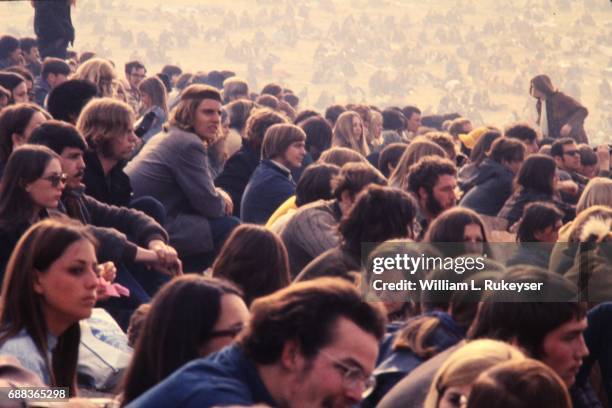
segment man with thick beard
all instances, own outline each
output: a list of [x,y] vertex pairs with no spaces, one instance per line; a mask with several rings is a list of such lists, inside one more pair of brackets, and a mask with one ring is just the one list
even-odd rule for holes
[[415,197],[418,203],[418,212],[416,220],[419,225],[416,225],[415,236],[419,240],[421,240],[432,220],[442,212],[456,205],[456,195],[455,191],[457,186],[456,175],[457,171],[454,163],[449,160],[434,156],[429,156],[423,158],[410,167],[408,177],[408,189]]

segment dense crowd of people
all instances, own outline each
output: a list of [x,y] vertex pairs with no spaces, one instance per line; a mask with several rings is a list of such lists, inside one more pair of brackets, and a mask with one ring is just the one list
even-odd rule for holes
[[[74,404],[94,403],[82,396],[103,394],[120,407],[298,406],[315,407],[606,407],[612,396],[612,302],[612,200],[611,145],[590,146],[583,124],[589,111],[576,100],[556,89],[548,75],[537,75],[526,85],[538,112],[538,127],[522,122],[481,126],[456,112],[425,116],[417,106],[331,105],[323,112],[302,107],[292,90],[272,82],[257,92],[231,71],[185,72],[173,64],[152,75],[141,60],[126,63],[123,79],[113,61],[91,53],[66,51],[75,36],[70,20],[70,1],[34,2],[37,39],[0,35],[0,278],[0,384],[8,386],[66,387]],[[427,290],[398,300],[363,292],[373,278],[367,259],[427,246],[432,253],[449,253],[443,244],[453,244],[449,254],[457,258],[473,254],[487,255],[485,269],[459,278],[514,283],[544,282],[554,301],[532,297],[509,303],[501,292],[451,293],[443,299]],[[419,271],[429,279],[447,279],[449,271],[436,269]],[[518,243],[507,256],[495,250],[496,243]]]

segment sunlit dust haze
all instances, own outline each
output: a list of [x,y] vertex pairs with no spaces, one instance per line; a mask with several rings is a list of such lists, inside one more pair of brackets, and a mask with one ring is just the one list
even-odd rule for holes
[[[396,1],[284,0],[234,0],[230,2],[183,0],[78,0],[72,14],[76,32],[75,51],[92,51],[115,62],[119,74],[123,76],[123,65],[127,60],[140,59],[151,73],[158,72],[164,64],[177,64],[185,71],[231,70],[246,79],[255,91],[274,80],[293,90],[301,99],[301,106],[322,109],[333,103],[360,102],[382,106],[414,104],[427,113],[459,112],[477,124],[491,124],[502,127],[519,119],[534,121],[536,103],[528,94],[530,77],[543,73],[548,74],[559,89],[581,101],[590,113],[584,125],[592,142],[612,142],[612,2],[608,0],[554,0],[530,1],[468,0]],[[33,36],[33,9],[29,1],[5,1],[0,3],[0,32],[21,36]]]

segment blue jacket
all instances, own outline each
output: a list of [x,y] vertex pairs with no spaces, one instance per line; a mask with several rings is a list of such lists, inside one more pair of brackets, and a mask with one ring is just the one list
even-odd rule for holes
[[185,365],[169,377],[126,406],[130,408],[178,407],[185,408],[201,408],[232,405],[239,406],[249,406],[259,403],[276,406],[275,402],[260,378],[256,368],[247,358],[238,345],[231,345],[208,357],[199,359]]
[[293,181],[289,172],[275,164],[269,160],[263,160],[255,170],[250,180],[245,189],[241,205],[241,219],[245,222],[259,224],[265,224],[276,209],[285,201],[295,193],[296,184]]
[[[362,402],[362,407],[373,407],[400,381],[426,360],[418,356],[410,350],[404,349],[393,350],[393,344],[402,328],[395,324],[388,327],[388,333],[383,340],[380,349],[376,368],[373,373],[376,378],[376,386],[372,393]],[[438,354],[456,344],[465,337],[465,331],[459,327],[449,314],[442,312],[434,311],[424,315],[437,317],[440,323],[429,336],[426,341],[426,347],[436,347]]]
[[478,213],[490,216],[496,216],[512,193],[514,175],[510,169],[495,161],[487,158],[481,164],[471,179],[464,182],[473,186],[463,197],[460,203],[462,207],[470,208]]

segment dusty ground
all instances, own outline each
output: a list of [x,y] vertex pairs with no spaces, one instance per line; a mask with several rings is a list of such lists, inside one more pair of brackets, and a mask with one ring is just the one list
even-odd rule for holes
[[[75,50],[91,50],[114,60],[119,68],[131,58],[141,58],[152,72],[166,63],[174,63],[189,71],[229,69],[248,79],[253,88],[258,89],[271,80],[279,81],[301,96],[303,107],[323,108],[332,102],[366,102],[380,106],[416,104],[428,113],[458,111],[477,122],[502,126],[516,119],[533,119],[534,102],[527,94],[529,78],[540,73],[548,73],[560,89],[582,101],[590,111],[585,127],[594,142],[612,141],[612,2],[605,0],[554,0],[507,2],[495,0],[437,0],[425,2],[410,0],[352,1],[326,0],[309,1],[235,0],[228,4],[210,1],[181,0],[163,1],[78,0],[73,14],[77,35]],[[28,1],[0,2],[0,31],[20,35],[32,35],[33,10]]]

